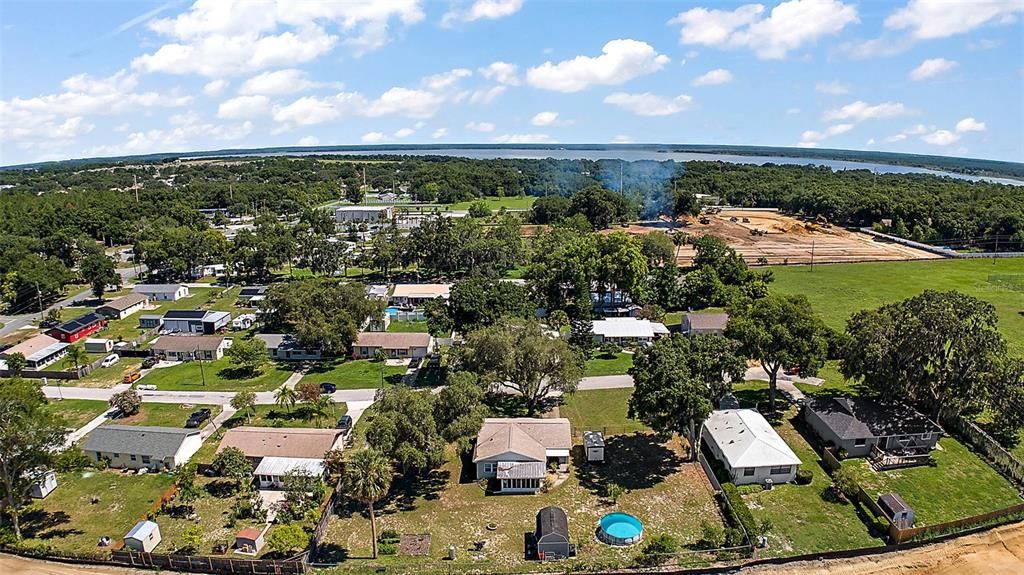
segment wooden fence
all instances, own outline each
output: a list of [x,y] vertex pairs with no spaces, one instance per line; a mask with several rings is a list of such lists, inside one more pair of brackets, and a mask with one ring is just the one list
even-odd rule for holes
[[822,461],[827,470],[831,473],[838,471],[841,467],[841,463],[829,448],[823,448],[821,453],[822,455]]
[[303,561],[291,560],[282,561],[259,559],[240,559],[228,557],[195,556],[187,555],[141,553],[126,551],[116,551],[111,553],[111,562],[122,566],[144,568],[154,568],[185,572],[248,575],[293,575],[307,573],[307,566]]
[[960,419],[953,419],[945,423],[946,427],[983,454],[996,469],[1005,477],[1020,487],[1024,487],[1024,464],[1004,448],[992,437],[973,422]]
[[[1024,514],[1024,503],[983,514],[944,523],[901,529],[890,523],[889,528],[889,536],[891,541],[897,545],[925,535],[936,533],[954,532],[993,521],[1002,518],[1020,514]],[[877,509],[877,504],[873,509]]]

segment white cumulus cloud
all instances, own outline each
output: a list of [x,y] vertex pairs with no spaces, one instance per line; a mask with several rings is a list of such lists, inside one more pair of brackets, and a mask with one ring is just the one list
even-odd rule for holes
[[298,145],[308,147],[315,146],[319,145],[320,141],[318,137],[312,136],[306,136],[298,139]]
[[619,85],[641,76],[654,73],[662,69],[670,60],[668,56],[658,54],[654,48],[645,42],[629,39],[619,39],[610,41],[603,46],[601,55],[596,57],[582,56],[556,63],[548,62],[527,71],[527,81],[534,87],[547,90],[570,93],[584,90],[595,85]]
[[730,49],[747,48],[763,59],[783,59],[788,53],[825,36],[837,35],[848,25],[859,22],[856,7],[834,0],[790,0],[778,4],[765,16],[765,6],[761,4],[747,4],[732,10],[722,10],[699,7],[682,12],[668,22],[681,25],[680,40],[682,44],[695,44]]
[[944,38],[955,35],[969,32],[989,23],[1013,23],[1016,15],[1024,12],[1024,3],[1019,0],[968,0],[964,1],[944,0],[910,0],[905,7],[899,9],[887,17],[884,22],[886,28],[896,30],[908,30],[912,37],[920,40]]
[[922,140],[927,143],[940,146],[944,146],[952,144],[956,142],[960,139],[959,135],[948,130],[940,129],[922,136]]
[[522,0],[475,0],[470,6],[455,8],[445,13],[441,21],[442,26],[448,27],[460,22],[471,22],[482,19],[495,20],[509,16],[519,11],[522,6]]
[[489,65],[478,70],[485,79],[493,80],[499,83],[513,86],[521,84],[518,75],[518,67],[517,65],[501,61],[495,61]]
[[394,133],[394,137],[400,139],[408,137],[414,134],[415,130],[413,128],[405,127],[407,128],[402,128],[398,130]]
[[853,124],[845,123],[847,124],[838,124],[830,126],[821,132],[812,130],[803,131],[801,138],[800,144],[804,147],[814,147],[821,141],[831,137],[846,133],[854,128]]
[[538,126],[548,126],[554,124],[558,119],[559,114],[555,112],[546,111],[537,113],[531,120],[531,124]]
[[430,135],[434,139],[439,139],[448,136],[448,128],[438,128]]
[[207,96],[214,97],[221,95],[231,82],[223,79],[217,79],[209,82],[205,84],[202,90],[203,94]]
[[375,132],[364,133],[361,137],[361,141],[365,143],[378,143],[384,140],[386,136],[381,132]]
[[240,119],[253,118],[267,113],[270,108],[270,104],[269,100],[266,96],[258,95],[252,96],[241,96],[224,101],[219,105],[217,114],[219,118],[226,119]]
[[960,120],[955,127],[955,131],[959,133],[978,131],[985,131],[986,127],[985,123],[977,121],[974,117],[967,117]]
[[906,115],[912,111],[900,102],[886,102],[875,105],[871,105],[859,100],[844,106],[827,110],[821,119],[826,122],[838,120],[850,120],[857,122],[873,119],[886,119]]
[[671,115],[687,110],[692,102],[692,96],[682,95],[670,99],[647,92],[638,94],[632,94],[621,92],[616,92],[606,97],[603,103],[615,105],[640,116],[664,116]]
[[925,59],[921,64],[912,70],[909,75],[910,79],[916,81],[924,80],[942,74],[951,70],[957,66],[957,62],[941,58]]
[[474,91],[469,98],[470,103],[475,104],[488,104],[492,102],[507,90],[506,86],[500,85]]
[[710,71],[696,78],[692,83],[693,86],[705,86],[725,84],[730,82],[734,79],[732,73],[725,69],[719,68]]
[[494,131],[496,127],[494,123],[486,122],[482,122],[470,121],[465,126],[467,129],[479,132],[490,132]]
[[548,134],[536,133],[534,134],[506,134],[494,137],[492,141],[496,143],[515,144],[529,144],[554,143],[554,141]]
[[246,80],[237,91],[242,95],[284,95],[296,93],[320,86],[318,82],[309,80],[304,71],[292,68],[262,73]]

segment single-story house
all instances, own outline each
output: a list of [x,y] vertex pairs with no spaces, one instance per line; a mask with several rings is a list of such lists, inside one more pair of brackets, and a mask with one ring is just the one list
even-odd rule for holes
[[565,511],[558,507],[550,506],[541,509],[537,514],[534,536],[536,544],[537,560],[547,560],[567,558],[571,556],[573,550],[569,540],[568,520]]
[[224,354],[224,350],[231,346],[232,339],[219,336],[207,336],[165,335],[157,338],[150,349],[156,356],[161,356],[170,361],[176,361],[207,360],[211,361],[221,359]]
[[179,284],[139,284],[133,287],[135,293],[148,296],[151,301],[175,301],[189,296],[189,287]]
[[266,457],[323,459],[328,451],[342,447],[344,440],[343,430],[334,429],[294,428],[281,428],[243,426],[227,430],[218,447],[218,452],[229,447],[239,448],[250,460],[259,461]]
[[149,329],[160,328],[163,324],[163,316],[158,314],[144,314],[139,317],[139,327],[143,329]]
[[193,277],[221,277],[225,275],[226,269],[226,265],[222,263],[218,264],[208,264],[199,266],[193,270]]
[[262,340],[265,344],[269,355],[272,359],[280,361],[298,361],[317,360],[321,359],[321,350],[317,349],[308,349],[301,347],[291,334],[256,334],[256,338]]
[[497,478],[500,493],[533,493],[539,490],[546,476],[548,464],[554,463],[562,469],[566,469],[572,444],[570,420],[564,418],[544,419],[522,418],[486,418],[477,437],[473,455],[477,479]]
[[265,297],[268,290],[268,286],[262,285],[257,285],[253,286],[248,286],[242,287],[237,297],[237,302],[248,302],[253,298],[259,296]]
[[36,482],[31,486],[30,497],[38,499],[42,499],[49,495],[57,486],[57,477],[55,472],[51,470],[48,471]]
[[85,340],[84,345],[84,351],[91,353],[108,353],[112,351],[114,343],[112,340],[100,338],[90,338]]
[[367,296],[369,299],[384,300],[388,299],[389,286],[382,284],[375,284],[366,286]]
[[245,330],[251,328],[256,322],[256,315],[252,313],[244,313],[246,314],[241,314],[232,319],[231,326],[233,330]]
[[738,485],[763,483],[769,479],[775,483],[785,483],[794,480],[801,461],[761,414],[752,409],[714,410],[703,425],[703,438],[710,451],[724,466],[734,484]]
[[12,355],[20,353],[26,358],[28,369],[40,370],[64,357],[70,344],[62,342],[55,338],[45,334],[39,334],[0,353],[0,358],[6,359]]
[[440,297],[447,300],[450,296],[451,284],[396,284],[389,299],[391,305],[400,306],[417,306],[421,305],[427,301]]
[[433,350],[434,338],[428,333],[378,332],[360,332],[355,343],[353,344],[352,355],[354,359],[372,359],[377,349],[381,348],[385,350],[389,358],[421,358],[426,356]]
[[905,404],[886,404],[872,399],[856,397],[820,397],[808,399],[803,408],[803,418],[827,446],[829,444],[843,450],[851,457],[864,457],[870,455],[876,446],[880,451],[920,454],[933,450],[943,433],[943,429],[930,419]]
[[681,332],[689,335],[708,334],[723,334],[728,323],[729,317],[728,313],[686,313],[681,320]]
[[880,509],[887,518],[899,529],[906,529],[912,527],[916,518],[914,510],[907,504],[903,498],[896,493],[882,494],[876,501]]
[[133,293],[113,300],[97,308],[96,311],[110,319],[122,319],[129,316],[134,313],[143,309],[149,305],[149,297],[141,293]]
[[600,320],[594,320],[592,332],[596,343],[611,343],[622,346],[633,345],[644,342],[650,342],[657,338],[670,333],[664,324],[643,319],[628,317],[613,317]]
[[268,525],[262,529],[253,527],[244,528],[237,533],[234,543],[234,548],[238,553],[256,555],[261,551],[265,543],[264,535],[269,527]]
[[323,478],[327,470],[325,461],[322,457],[318,458],[283,457],[263,457],[253,472],[260,489],[281,489],[285,487],[284,478],[291,473]]
[[65,343],[74,343],[79,340],[84,338],[106,326],[107,322],[105,317],[95,312],[89,312],[50,329],[47,333],[51,336]]
[[109,467],[137,469],[145,468],[155,471],[167,470],[172,471],[184,464],[198,451],[202,444],[202,440],[199,429],[191,429],[147,426],[105,425],[97,428],[88,435],[82,449],[90,459],[97,462],[107,460]]
[[588,462],[604,462],[605,440],[602,432],[598,431],[585,431],[583,436],[584,440],[584,445],[586,456]]
[[392,219],[393,215],[393,207],[389,205],[378,206],[364,205],[354,205],[350,206],[343,206],[336,208],[335,213],[336,223],[361,222],[370,223],[383,222]]
[[154,548],[158,546],[162,539],[158,524],[152,521],[146,520],[141,520],[125,535],[124,542],[125,547],[132,550],[140,552],[152,552]]
[[211,335],[221,331],[232,321],[230,312],[203,310],[169,310],[163,316],[162,329],[170,332],[193,333]]

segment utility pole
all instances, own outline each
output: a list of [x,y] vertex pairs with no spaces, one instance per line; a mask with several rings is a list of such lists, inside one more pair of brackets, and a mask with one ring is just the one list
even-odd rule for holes
[[205,373],[201,356],[199,354],[198,344],[195,351],[195,356],[200,365],[200,369],[201,373],[202,383],[204,387],[206,386]]
[[41,293],[38,282],[36,280],[35,285],[37,292],[37,300],[40,311],[40,324],[43,320],[43,313],[44,311],[41,298]]

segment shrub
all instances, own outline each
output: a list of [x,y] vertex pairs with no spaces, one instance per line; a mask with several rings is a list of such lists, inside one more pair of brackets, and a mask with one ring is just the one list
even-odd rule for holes
[[796,483],[799,485],[807,485],[813,482],[813,471],[805,469],[799,469],[796,475]]
[[749,536],[757,532],[755,521],[751,512],[734,484],[730,483],[726,483],[722,485],[723,491],[723,496],[727,499],[728,504],[725,508],[728,521],[734,527],[742,527]]
[[833,484],[840,492],[851,500],[857,496],[859,489],[859,485],[855,475],[851,469],[847,467],[842,467],[833,474]]
[[380,555],[396,555],[398,550],[398,544],[389,542],[387,543],[382,543],[378,545],[378,551]]
[[400,539],[400,534],[396,530],[392,529],[385,529],[379,534],[378,539],[378,543],[397,543]]
[[607,486],[607,496],[609,500],[613,503],[617,503],[617,501],[621,496],[625,494],[626,490],[621,486],[615,483],[609,483]]
[[663,564],[674,554],[679,551],[679,545],[675,538],[669,534],[662,533],[649,538],[641,550],[636,559],[637,564],[645,566],[651,566]]
[[119,410],[119,416],[124,417],[136,414],[139,410],[142,402],[141,398],[133,387],[122,392],[113,395],[109,401],[110,406]]
[[62,473],[78,471],[93,465],[94,463],[82,450],[80,446],[75,445],[54,456],[53,463],[53,469]]
[[837,451],[836,456],[836,458],[840,461],[842,461],[848,458],[848,452],[845,448],[841,448]]
[[199,525],[193,525],[188,527],[182,532],[180,545],[178,546],[177,553],[188,555],[192,555],[199,552],[203,541],[203,528]]
[[725,529],[725,547],[738,547],[745,544],[743,533],[740,529],[730,527]]
[[724,528],[702,519],[700,526],[701,530],[701,536],[696,544],[698,549],[718,549],[724,547],[726,540],[726,534]]

